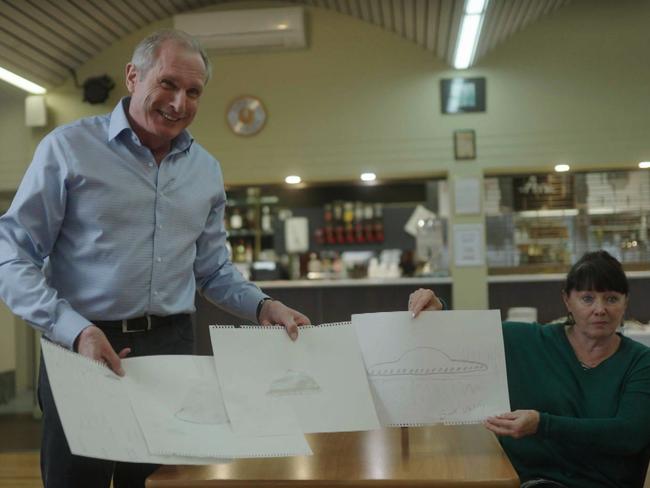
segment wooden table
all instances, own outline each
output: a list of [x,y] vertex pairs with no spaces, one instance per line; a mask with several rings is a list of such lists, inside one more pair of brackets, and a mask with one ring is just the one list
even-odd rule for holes
[[320,487],[431,487],[519,487],[519,481],[515,471],[494,436],[481,425],[439,426],[408,428],[389,428],[371,431],[306,435],[314,455],[282,458],[242,459],[228,463],[203,466],[163,466],[149,477],[146,484],[148,488],[167,487],[284,487],[293,488]]

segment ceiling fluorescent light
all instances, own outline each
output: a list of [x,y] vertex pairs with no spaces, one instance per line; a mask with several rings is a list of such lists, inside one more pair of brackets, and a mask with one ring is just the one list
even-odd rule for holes
[[487,5],[487,0],[467,0],[465,7],[464,14],[480,14],[484,13],[485,8]]
[[566,164],[557,164],[556,166],[555,164],[554,170],[557,172],[568,172],[570,169],[570,165]]
[[285,182],[288,184],[297,184],[301,183],[302,180],[300,176],[294,175],[290,175],[286,177],[285,178]]
[[483,21],[485,10],[487,6],[487,0],[467,0],[465,7],[465,11],[461,21],[461,25],[453,61],[454,68],[459,69],[466,69],[471,65],[474,59],[475,52]]
[[37,95],[46,94],[46,89],[12,72],[0,67],[0,79],[1,79],[30,93]]

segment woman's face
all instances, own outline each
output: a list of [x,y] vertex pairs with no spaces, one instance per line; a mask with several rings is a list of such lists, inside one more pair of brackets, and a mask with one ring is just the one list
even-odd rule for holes
[[563,294],[564,301],[568,310],[574,316],[576,332],[582,333],[593,339],[600,339],[612,336],[622,323],[628,300],[627,295],[613,291],[600,292],[596,291],[579,291],[573,290],[568,294]]

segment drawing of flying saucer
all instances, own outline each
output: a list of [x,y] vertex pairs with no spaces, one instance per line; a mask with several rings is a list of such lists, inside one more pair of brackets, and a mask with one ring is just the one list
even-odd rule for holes
[[177,419],[191,423],[210,425],[225,424],[229,422],[223,401],[220,393],[212,382],[207,382],[203,381],[192,385],[174,415]]
[[372,365],[368,369],[368,375],[378,377],[387,376],[403,376],[407,375],[414,376],[459,374],[464,374],[485,371],[488,369],[487,364],[481,362],[466,360],[454,359],[442,351],[438,349],[430,347],[418,347],[407,351],[394,361],[383,362]]
[[309,375],[303,372],[288,370],[283,376],[273,381],[270,386],[267,392],[268,395],[280,396],[287,395],[295,395],[315,392],[320,391],[320,387],[316,381]]

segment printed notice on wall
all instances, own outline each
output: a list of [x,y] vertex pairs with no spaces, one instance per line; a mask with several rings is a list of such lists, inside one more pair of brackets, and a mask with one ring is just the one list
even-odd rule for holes
[[469,266],[481,266],[485,264],[484,240],[484,225],[480,223],[478,224],[455,224],[453,227],[453,241],[454,261],[455,265],[460,267]]
[[481,190],[479,178],[460,178],[454,180],[454,208],[455,214],[460,215],[479,214],[481,210]]

